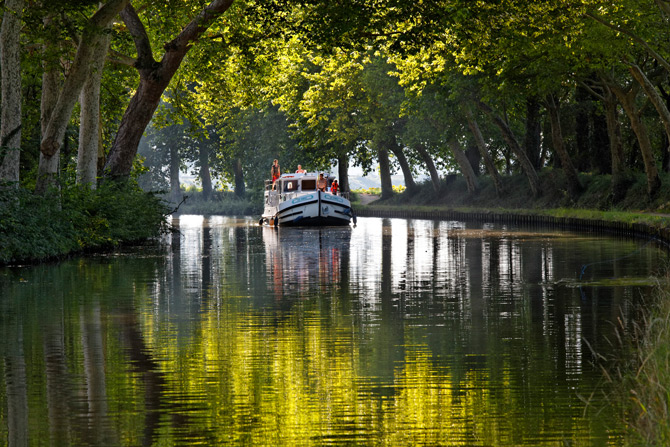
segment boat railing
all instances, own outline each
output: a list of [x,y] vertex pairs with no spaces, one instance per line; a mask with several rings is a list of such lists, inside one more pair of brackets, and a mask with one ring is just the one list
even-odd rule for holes
[[[266,196],[266,204],[270,206],[278,206],[279,203],[284,201],[289,200],[300,194],[311,192],[303,190],[297,191],[280,191],[277,189],[273,188],[273,185],[271,181],[266,181],[265,188],[267,193]],[[350,201],[350,194],[347,190],[346,192],[339,191],[336,195],[344,198]],[[329,193],[331,191],[326,191]]]
[[289,200],[293,198],[299,194],[297,191],[292,191],[290,192],[284,192],[280,193],[280,201],[283,202]]
[[274,207],[278,206],[278,205],[280,201],[280,194],[276,191],[269,190],[265,197],[266,205],[269,206]]

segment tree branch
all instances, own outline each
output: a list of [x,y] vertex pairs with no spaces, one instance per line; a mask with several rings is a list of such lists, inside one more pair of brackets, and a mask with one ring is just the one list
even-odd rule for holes
[[121,16],[134,41],[137,53],[137,59],[134,64],[135,67],[139,69],[149,69],[155,67],[157,63],[154,58],[149,39],[144,26],[132,4],[129,3],[120,13]]
[[585,82],[581,80],[577,82],[583,87],[592,95],[598,99],[602,101],[606,100],[604,95],[599,93],[595,90],[589,85]]
[[669,72],[670,72],[670,63],[657,52],[643,39],[631,31],[617,25],[612,24],[601,18],[591,13],[585,13],[586,16],[609,28],[628,36],[634,41],[642,45],[653,58]]
[[169,59],[169,53],[173,51],[177,53],[185,53],[192,42],[198,39],[200,36],[211,24],[215,20],[232,5],[233,0],[213,0],[210,4],[199,13],[182,31],[175,39],[165,44],[166,53],[164,60]]
[[669,15],[670,15],[670,2],[666,0],[655,0],[655,2],[659,8],[664,14]]
[[112,49],[109,49],[109,53],[108,60],[113,63],[126,66],[135,67],[136,59],[131,57]]

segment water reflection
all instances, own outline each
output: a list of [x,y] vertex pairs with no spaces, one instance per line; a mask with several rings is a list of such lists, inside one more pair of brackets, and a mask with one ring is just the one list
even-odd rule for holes
[[0,439],[12,446],[48,442],[54,445],[477,445],[620,445],[617,409],[603,405],[600,375],[589,346],[603,354],[611,354],[614,323],[630,324],[636,318],[638,296],[649,292],[650,275],[666,255],[652,244],[563,233],[515,230],[505,227],[422,220],[360,219],[357,228],[277,229],[257,227],[252,219],[182,216],[172,222],[178,230],[162,245],[42,266],[0,269],[0,382]]
[[277,300],[287,297],[295,298],[306,297],[313,288],[322,293],[331,293],[339,289],[342,285],[343,267],[342,262],[343,258],[348,259],[351,236],[351,227],[333,228],[288,228],[276,229],[263,226],[262,233],[266,256],[266,263],[272,290]]

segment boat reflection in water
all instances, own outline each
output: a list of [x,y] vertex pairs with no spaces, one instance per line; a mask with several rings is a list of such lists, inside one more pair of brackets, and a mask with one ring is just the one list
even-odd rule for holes
[[351,239],[351,227],[277,228],[263,227],[263,239],[265,247],[268,278],[272,283],[271,289],[277,299],[286,296],[297,297],[306,296],[309,291],[317,287],[321,293],[340,289],[343,272],[343,261],[347,264]]
[[631,328],[639,319],[641,299],[651,291],[654,271],[667,262],[667,252],[649,243],[562,232],[522,231],[500,226],[426,220],[361,218],[356,227],[269,228],[258,226],[255,218],[182,216],[171,223],[180,229],[166,245],[123,248],[112,254],[67,259],[62,262],[0,269],[0,445],[205,445],[304,446],[339,445],[584,446],[624,446],[620,404],[610,398],[612,382],[605,382],[596,356],[629,362],[614,343],[618,328]]

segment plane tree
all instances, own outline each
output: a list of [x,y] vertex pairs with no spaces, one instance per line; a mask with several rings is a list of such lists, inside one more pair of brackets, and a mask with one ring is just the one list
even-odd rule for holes
[[[400,47],[404,54],[414,57],[429,49],[429,55],[421,66],[449,78],[449,71],[444,66],[467,76],[477,75],[478,81],[472,100],[499,128],[529,179],[531,188],[536,195],[539,191],[539,183],[534,170],[537,157],[530,149],[537,144],[521,145],[507,118],[516,115],[516,120],[520,122],[522,114],[508,112],[522,109],[520,104],[526,104],[526,141],[533,141],[532,135],[538,135],[537,124],[531,125],[534,112],[529,106],[539,100],[543,104],[549,118],[553,143],[551,147],[565,173],[568,190],[576,194],[581,188],[562,129],[562,110],[569,110],[574,102],[574,90],[578,84],[614,68],[621,68],[624,62],[639,53],[637,48],[621,45],[621,32],[616,36],[607,36],[597,29],[595,20],[588,17],[595,12],[610,14],[637,23],[644,23],[634,8],[626,10],[604,2],[587,0],[576,2],[547,1],[533,2],[512,1],[501,4],[478,2],[455,1],[442,3],[449,12],[441,20],[420,22],[420,26],[408,26],[407,33],[419,38],[391,36],[390,47]],[[658,182],[648,144],[643,139],[640,144],[647,174],[650,194],[656,188]],[[430,37],[442,36],[427,46],[419,47],[416,42],[431,42]],[[630,106],[628,114],[633,120],[637,110]],[[616,93],[616,85],[610,83],[609,90]],[[625,99],[620,93],[619,100]]]
[[406,131],[407,119],[401,115],[405,96],[404,89],[399,85],[397,76],[394,76],[395,66],[379,54],[369,56],[364,66],[361,79],[363,88],[366,94],[367,110],[363,131],[365,135],[370,135],[371,142],[379,149],[386,149],[397,163],[402,171],[408,195],[415,193],[417,188],[413,176],[416,172],[416,168],[422,165],[419,160],[403,141],[403,136]]
[[[129,176],[141,136],[152,117],[166,88],[177,71],[188,51],[193,45],[221,15],[231,7],[233,0],[213,0],[196,14],[192,20],[180,23],[183,28],[169,41],[164,43],[162,51],[155,53],[145,22],[151,25],[154,17],[152,8],[138,12],[130,3],[120,14],[134,41],[136,53],[133,63],[139,74],[139,83],[122,118],[105,166],[105,172],[108,177]],[[170,14],[158,15],[159,20],[169,21]],[[195,7],[189,3],[185,6]],[[172,12],[172,8],[164,9]]]
[[[257,112],[270,117],[278,108],[291,123],[291,133],[317,164],[337,159],[341,169],[351,158],[367,167],[380,153],[369,148],[390,147],[399,152],[390,159],[399,162],[409,155],[405,168],[420,159],[397,142],[382,141],[381,136],[400,135],[408,121],[396,110],[395,95],[374,93],[374,82],[364,86],[368,50],[377,47],[381,58],[391,56],[403,58],[429,55],[418,67],[429,66],[436,82],[447,86],[454,75],[471,77],[475,82],[456,113],[469,116],[476,106],[485,111],[514,150],[516,163],[525,172],[534,191],[539,192],[535,171],[540,166],[537,146],[539,105],[543,106],[555,132],[551,148],[565,173],[572,191],[580,187],[562,125],[574,106],[574,88],[595,78],[602,82],[588,85],[594,97],[612,100],[603,104],[609,117],[617,117],[614,99],[631,104],[628,115],[640,115],[644,91],[665,125],[670,115],[663,110],[662,89],[668,79],[657,73],[650,59],[665,69],[667,46],[653,38],[666,33],[665,1],[642,6],[631,0],[616,6],[600,0],[545,0],[537,2],[514,0],[502,4],[461,0],[438,0],[426,2],[354,0],[345,6],[313,0],[255,2],[226,0],[173,2],[150,0],[144,4],[109,0],[98,9],[97,2],[80,2],[74,10],[82,13],[76,48],[83,56],[70,55],[88,68],[73,63],[66,79],[54,89],[45,81],[43,93],[62,92],[63,101],[55,113],[48,113],[42,147],[43,158],[52,160],[62,143],[63,125],[71,122],[74,92],[89,78],[95,58],[92,44],[112,35],[112,50],[101,82],[113,84],[107,73],[123,62],[135,72],[132,85],[124,72],[121,83],[132,95],[124,116],[103,134],[115,136],[106,165],[106,175],[113,177],[129,175],[139,139],[170,83],[178,76],[174,89],[189,88],[189,80],[199,80],[197,93],[225,112],[203,118],[204,125],[218,125],[240,111],[240,123]],[[651,192],[655,180],[652,167],[657,155],[652,148],[642,152]],[[410,74],[405,89],[421,89],[424,82]],[[114,20],[113,8],[122,8],[121,18],[108,33],[102,30]],[[634,78],[641,93],[627,99]],[[244,160],[247,149],[240,146],[233,158]],[[51,110],[54,99],[45,100],[43,111]],[[525,131],[524,145],[517,136]],[[472,115],[480,125],[482,116]],[[408,180],[412,169],[404,169]],[[45,69],[45,76],[56,71]]]
[[10,0],[5,3],[5,7],[0,28],[0,78],[1,88],[0,95],[1,99],[0,132],[0,182],[6,181],[16,187],[19,181],[19,172],[21,137],[21,81],[20,38],[21,19],[24,5],[23,0]]
[[[228,29],[205,40],[194,50],[186,63],[183,78],[199,72],[185,96],[193,107],[192,113],[217,135],[217,143],[212,167],[226,182],[233,185],[236,195],[243,196],[248,188],[257,191],[262,189],[264,180],[268,177],[272,159],[278,158],[284,171],[294,169],[297,163],[315,169],[323,165],[322,160],[312,151],[303,151],[293,134],[287,114],[268,99],[270,73],[278,60],[284,45],[279,46],[269,37],[261,40],[261,29],[249,23],[236,23],[236,29]],[[177,82],[174,87],[184,91]]]
[[[376,160],[379,166],[383,199],[393,195],[391,176],[395,162],[401,168],[407,188],[412,192],[415,188],[413,160],[409,159],[402,137],[406,120],[399,114],[405,95],[396,78],[389,75],[394,67],[374,52],[360,52],[338,48],[332,55],[315,55],[311,61],[318,67],[313,72],[304,74],[309,85],[296,105],[301,117],[300,125],[303,135],[310,135],[315,139],[321,140],[343,149],[349,148],[355,162],[362,165],[365,171],[370,169],[372,160]],[[348,162],[348,158],[339,159],[341,164]]]
[[309,51],[301,39],[294,37],[288,41],[268,79],[265,97],[279,106],[291,122],[292,133],[306,153],[318,167],[326,167],[337,162],[340,186],[344,191],[348,190],[348,166],[351,161],[362,166],[365,172],[371,168],[373,159],[368,149],[367,139],[363,136],[362,121],[366,119],[364,107],[364,91],[361,85],[362,55],[355,51],[347,52],[337,47],[330,52]]

